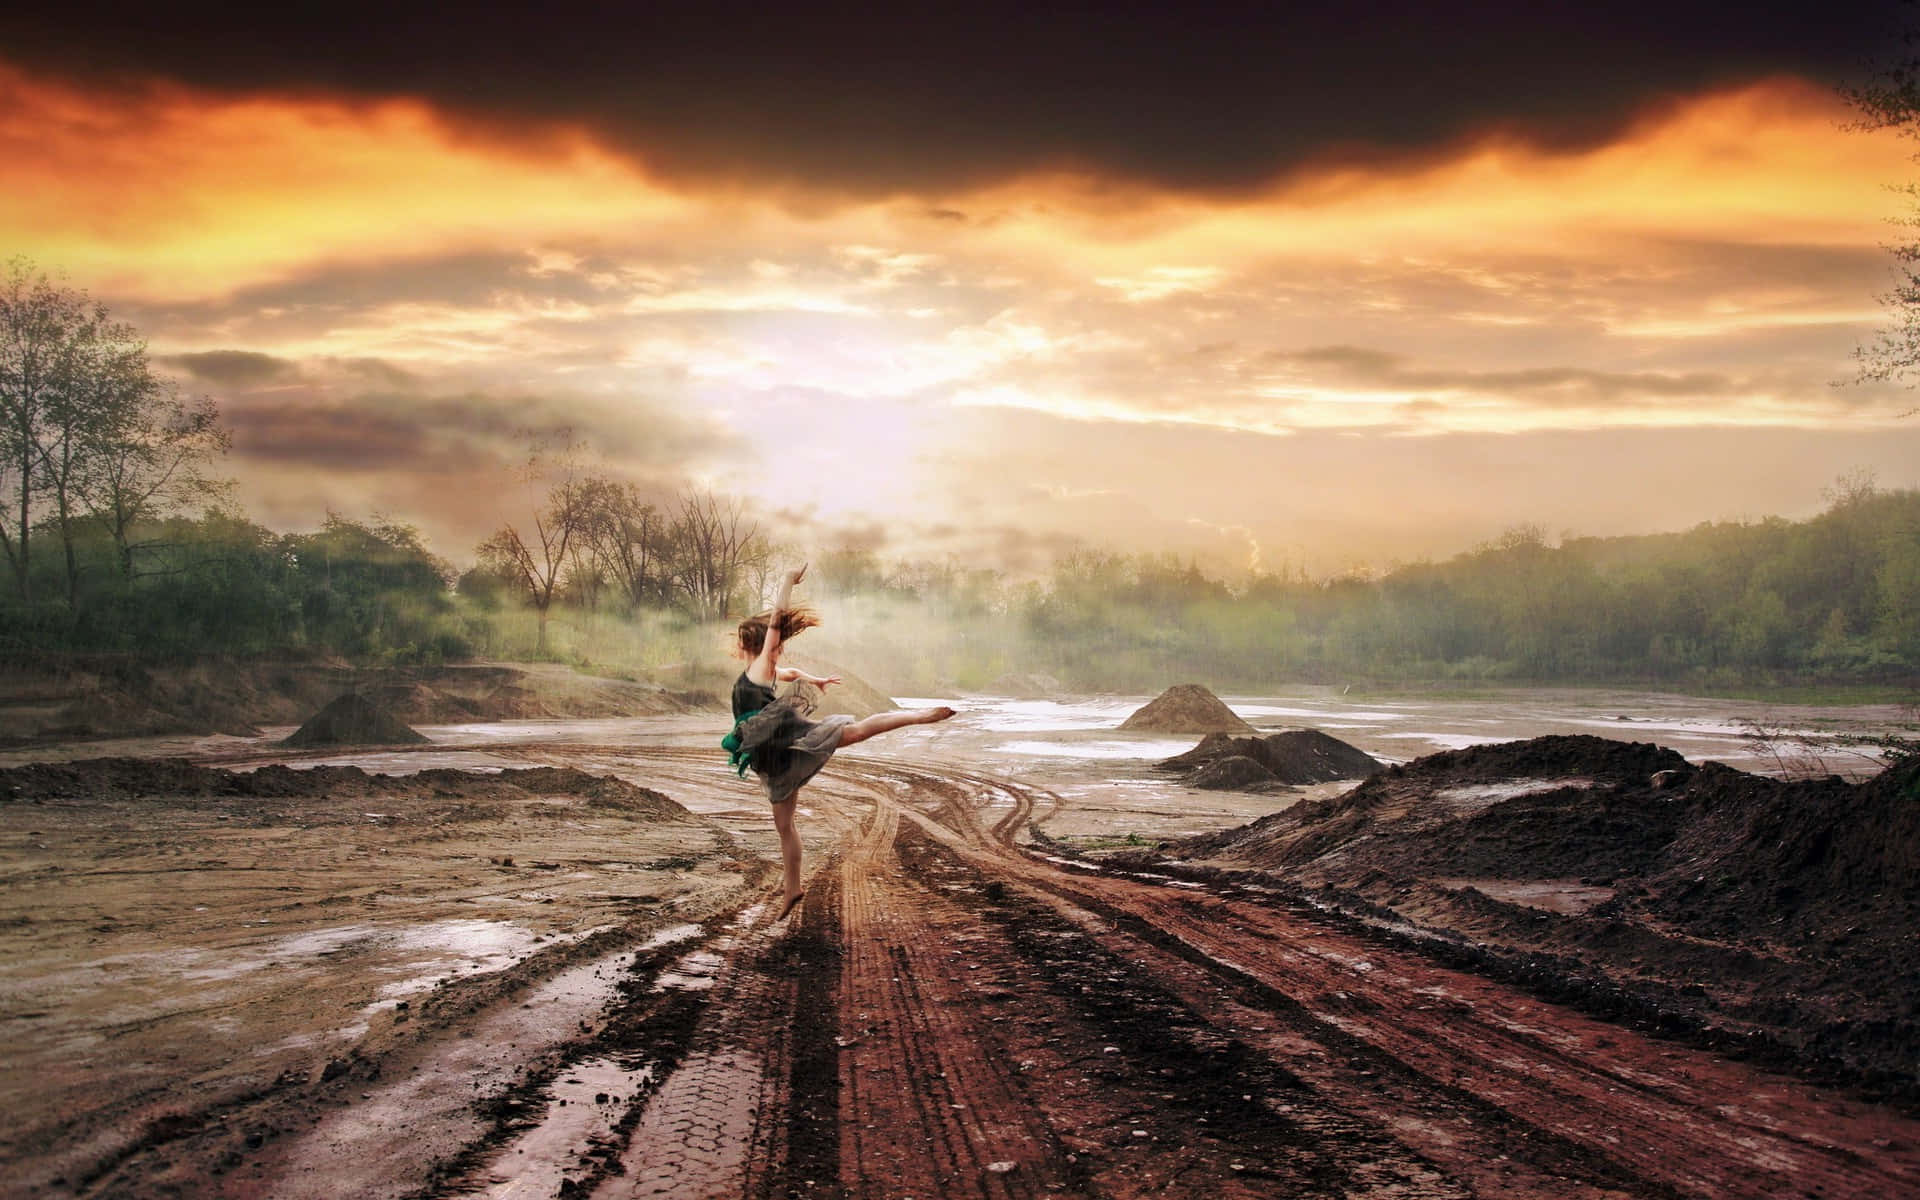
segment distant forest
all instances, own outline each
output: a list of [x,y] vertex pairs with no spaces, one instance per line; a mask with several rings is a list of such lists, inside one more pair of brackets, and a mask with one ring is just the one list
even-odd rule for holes
[[[276,533],[247,518],[216,471],[229,443],[210,401],[186,402],[147,362],[144,342],[98,305],[16,260],[0,283],[0,540],[13,586],[0,585],[0,654],[338,656],[365,663],[430,664],[477,658],[558,660],[605,672],[706,685],[725,672],[724,628],[763,600],[772,571],[808,548],[772,545],[740,501],[701,492],[654,498],[560,456],[531,461],[545,497],[529,521],[505,524],[473,550],[477,565],[459,572],[404,521],[329,516],[314,533]],[[1878,489],[1864,476],[1840,481],[1814,519],[1723,522],[1658,536],[1551,539],[1526,525],[1468,553],[1373,574],[1314,579],[1297,572],[1220,579],[1174,557],[1086,551],[1059,559],[1043,578],[1016,578],[963,562],[888,561],[863,549],[814,549],[810,593],[825,600],[830,623],[800,645],[862,671],[895,693],[990,689],[1007,674],[1050,674],[1071,690],[1149,691],[1186,678],[1249,691],[1284,682],[1382,681],[1641,682],[1705,688],[1790,683],[1912,684],[1920,678],[1920,491]]]
[[[1920,678],[1920,492],[1851,487],[1816,518],[1704,524],[1683,534],[1550,541],[1527,526],[1453,559],[1326,579],[1256,573],[1229,583],[1173,557],[1090,552],[1066,556],[1036,580],[950,562],[890,562],[862,549],[815,553],[810,586],[829,622],[798,646],[850,663],[897,691],[987,690],[1006,673],[1052,674],[1070,689],[1148,691],[1187,677],[1247,690],[1292,681],[1658,682],[1683,686],[1832,682],[1900,684]],[[634,523],[572,533],[564,553],[513,552],[511,526],[480,547],[480,565],[459,573],[404,523],[329,517],[315,533],[278,534],[228,510],[143,521],[123,546],[97,525],[81,525],[32,567],[36,586],[7,588],[0,600],[0,644],[16,652],[341,656],[359,662],[422,665],[475,658],[551,659],[615,673],[707,683],[727,666],[721,653],[726,622],[760,603],[775,553],[736,503],[691,493]],[[622,576],[600,558],[642,534],[652,544],[624,546],[647,569]]]

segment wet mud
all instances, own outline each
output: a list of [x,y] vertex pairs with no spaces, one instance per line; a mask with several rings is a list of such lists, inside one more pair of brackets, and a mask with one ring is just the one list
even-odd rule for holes
[[[0,1017],[11,1046],[39,1048],[0,1076],[8,1111],[33,1114],[6,1134],[5,1196],[770,1197],[1312,1196],[1437,1197],[1893,1196],[1920,1192],[1920,1121],[1851,1082],[1808,1080],[1788,1061],[1745,1059],[1510,969],[1500,947],[1425,933],[1378,883],[1283,882],[1269,866],[1093,861],[1035,836],[1074,803],[1033,783],[922,754],[843,754],[804,798],[810,870],[806,900],[787,921],[774,920],[770,824],[704,746],[523,746],[526,760],[590,766],[511,773],[425,772],[397,783],[364,773],[214,772],[193,764],[71,766],[16,777],[0,815],[6,955]],[[1511,916],[1491,892],[1427,880],[1426,891]],[[1456,802],[1482,815],[1506,801],[1474,791]],[[1688,935],[1721,970],[1733,949]],[[1544,759],[1550,778],[1606,781]],[[1610,902],[1584,894],[1571,922]],[[1445,787],[1487,788],[1470,770]]]

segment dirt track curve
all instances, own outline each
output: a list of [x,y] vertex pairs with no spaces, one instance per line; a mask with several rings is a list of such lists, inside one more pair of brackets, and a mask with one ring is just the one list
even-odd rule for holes
[[[848,755],[809,793],[814,822],[835,834],[795,918],[776,925],[762,902],[696,928],[584,952],[500,1001],[438,1013],[433,1035],[387,1062],[350,1071],[299,1107],[271,1094],[220,1116],[217,1128],[169,1131],[87,1187],[86,1194],[311,1197],[1004,1197],[1161,1195],[1203,1197],[1895,1197],[1920,1195],[1920,1120],[1606,1023],[1367,938],[1347,923],[1280,897],[1168,879],[1111,876],[1033,854],[1015,838],[1057,801],[1009,780]],[[690,778],[689,752],[649,751],[663,779]]]

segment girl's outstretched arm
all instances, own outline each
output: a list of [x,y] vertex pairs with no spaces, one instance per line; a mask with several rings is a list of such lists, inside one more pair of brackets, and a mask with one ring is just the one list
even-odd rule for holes
[[792,589],[804,578],[808,564],[802,563],[784,576],[768,621],[768,627],[759,653],[746,672],[749,679],[762,684],[774,682],[774,671],[772,657],[781,643],[780,620],[782,613],[790,607]]
[[777,679],[787,682],[797,681],[813,685],[824,689],[829,685],[842,683],[842,677],[837,675],[815,676],[796,668],[780,667],[776,672]]

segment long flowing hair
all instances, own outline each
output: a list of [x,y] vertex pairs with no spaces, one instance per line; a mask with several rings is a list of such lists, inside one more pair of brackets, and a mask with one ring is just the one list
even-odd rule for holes
[[[740,655],[747,658],[757,657],[764,642],[772,615],[771,611],[764,611],[740,621],[737,633],[737,648]],[[806,605],[798,605],[781,611],[779,627],[783,643],[810,628],[818,626],[822,623],[818,612]]]

